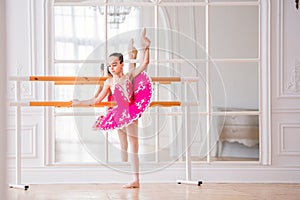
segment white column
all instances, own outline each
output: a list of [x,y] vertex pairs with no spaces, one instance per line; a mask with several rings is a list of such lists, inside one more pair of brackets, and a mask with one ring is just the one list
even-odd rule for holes
[[261,117],[261,125],[260,129],[261,133],[260,146],[260,156],[262,165],[271,165],[271,126],[270,122],[271,118],[271,93],[270,89],[271,83],[271,79],[270,58],[271,58],[270,54],[271,50],[270,51],[271,45],[270,47],[271,41],[270,29],[271,24],[270,17],[271,12],[270,8],[271,4],[271,0],[267,0],[265,1],[261,1],[261,9],[260,7],[261,13],[261,40],[260,38],[261,44],[261,50],[260,54],[261,62],[260,66],[261,70],[261,89],[262,87],[261,96]]
[[[0,129],[0,199],[6,199],[6,190],[8,187],[6,183],[6,128],[6,99],[6,95],[0,95]],[[2,94],[6,94],[6,82],[7,78],[6,73],[6,27],[5,22],[6,21],[5,14],[5,0],[0,0],[0,55],[0,67],[1,71],[0,76],[0,93]]]

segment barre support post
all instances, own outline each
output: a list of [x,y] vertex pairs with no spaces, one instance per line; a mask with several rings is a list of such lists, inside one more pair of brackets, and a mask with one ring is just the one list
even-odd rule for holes
[[188,83],[186,82],[184,82],[184,87],[185,93],[184,98],[185,96],[184,117],[184,122],[185,148],[185,155],[186,157],[185,162],[186,174],[186,179],[184,180],[177,180],[177,183],[180,184],[195,184],[199,186],[202,184],[202,181],[191,181],[191,151],[190,130],[191,132],[190,127],[188,124],[190,121],[190,114],[189,116],[190,111],[190,107],[187,102],[188,102]]
[[[15,127],[16,131],[15,138],[15,155],[16,157],[15,162],[16,160],[15,167],[15,184],[10,184],[9,187],[11,188],[15,188],[27,190],[30,187],[27,185],[23,185],[22,183],[21,176],[22,178],[21,167],[21,105],[17,105],[15,109]],[[21,83],[20,81],[16,81],[15,96],[17,101],[19,101],[21,98],[21,93],[20,95],[21,89]]]

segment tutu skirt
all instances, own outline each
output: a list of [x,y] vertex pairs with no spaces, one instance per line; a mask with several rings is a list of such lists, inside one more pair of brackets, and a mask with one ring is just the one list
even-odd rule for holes
[[126,84],[126,91],[120,86],[116,83],[114,92],[112,95],[114,100],[117,104],[117,105],[109,109],[105,116],[100,116],[95,123],[94,128],[107,131],[111,130],[123,128],[141,116],[142,113],[146,111],[146,110],[150,104],[153,92],[153,88],[151,80],[144,71],[134,78],[133,82],[132,84],[129,80]]

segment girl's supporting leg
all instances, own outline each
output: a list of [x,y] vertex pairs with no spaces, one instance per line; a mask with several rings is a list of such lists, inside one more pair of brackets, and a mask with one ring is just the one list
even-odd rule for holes
[[123,162],[127,162],[128,160],[128,144],[127,135],[124,129],[119,129],[118,131],[119,141],[120,139],[121,154],[121,158]]
[[132,164],[133,174],[133,181],[130,183],[123,186],[125,188],[138,188],[139,186],[139,162],[138,151],[139,147],[138,138],[138,125],[137,120],[131,124],[126,127],[127,137],[128,135],[130,149],[129,154],[130,160]]

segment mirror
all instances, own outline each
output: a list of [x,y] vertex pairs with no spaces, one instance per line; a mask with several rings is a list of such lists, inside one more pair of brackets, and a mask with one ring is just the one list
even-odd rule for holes
[[[55,75],[84,76],[100,76],[104,72],[100,66],[106,62],[107,54],[117,51],[122,52],[127,59],[127,49],[129,40],[133,37],[138,38],[142,27],[148,27],[148,34],[152,41],[150,53],[152,61],[147,72],[152,76],[181,76],[184,80],[192,77],[197,81],[155,85],[157,97],[167,101],[183,101],[183,107],[159,108],[150,108],[140,120],[140,159],[142,163],[158,163],[162,165],[185,160],[184,152],[187,148],[185,141],[185,123],[188,124],[192,161],[207,161],[208,157],[212,161],[259,161],[259,127],[260,121],[259,102],[260,82],[259,78],[260,68],[259,50],[260,46],[259,39],[259,9],[258,5],[228,6],[217,5],[210,7],[210,12],[207,16],[205,6],[200,0],[198,6],[182,6],[163,4],[170,1],[162,1],[156,16],[155,11],[155,4],[143,5],[136,1],[132,1],[129,5],[130,9],[122,21],[117,22],[112,19],[106,24],[103,10],[105,6],[54,6],[54,38],[55,50],[54,56],[55,64],[53,70]],[[123,161],[117,134],[111,133],[97,133],[91,128],[99,113],[105,113],[105,109],[99,108],[77,108],[72,111],[68,109],[56,108],[54,121],[55,127],[55,163],[119,163]],[[97,85],[58,85],[53,87],[55,100],[70,100],[76,97],[83,99],[91,98],[97,90]],[[186,109],[184,102],[188,107],[188,122],[185,121]],[[139,39],[135,44],[139,47]],[[65,124],[71,125],[66,128]]]

